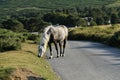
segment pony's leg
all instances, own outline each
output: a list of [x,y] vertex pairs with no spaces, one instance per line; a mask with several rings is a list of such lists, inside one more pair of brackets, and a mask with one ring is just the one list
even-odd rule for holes
[[57,47],[57,42],[55,40],[54,44],[57,52],[57,59],[59,57],[58,46]]
[[49,56],[50,60],[53,56],[52,53],[52,50],[51,43],[48,43],[48,44],[50,51],[50,58]]
[[62,57],[66,56],[65,55],[64,51],[65,53],[65,50],[67,39],[64,40],[63,49],[63,53]]
[[60,52],[60,56],[62,56],[63,52],[62,53],[63,47],[63,42],[61,41],[59,42]]

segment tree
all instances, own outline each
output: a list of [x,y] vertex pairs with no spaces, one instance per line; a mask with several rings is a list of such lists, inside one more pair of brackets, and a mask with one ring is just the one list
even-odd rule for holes
[[2,22],[3,28],[9,29],[16,32],[20,32],[24,30],[24,25],[19,21],[15,19],[9,19],[7,20]]
[[51,22],[53,24],[66,24],[64,23],[68,15],[63,13],[57,13],[59,12],[55,13],[49,13],[44,15],[42,19],[47,22]]
[[120,23],[120,20],[118,14],[114,13],[111,15],[111,23],[114,24]]
[[70,26],[70,27],[77,26],[76,22],[80,19],[79,18],[75,16],[71,15],[70,15],[66,18],[65,23],[65,25]]
[[103,25],[104,24],[104,20],[102,16],[101,18],[100,16],[96,18],[96,21],[97,25]]
[[3,28],[3,26],[1,22],[0,24],[0,28]]
[[90,26],[96,26],[97,25],[95,21],[91,20],[93,21],[90,21]]

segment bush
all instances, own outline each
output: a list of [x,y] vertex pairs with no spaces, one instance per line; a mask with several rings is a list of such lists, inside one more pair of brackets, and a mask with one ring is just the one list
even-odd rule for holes
[[23,35],[18,34],[8,30],[4,29],[0,29],[0,52],[3,51],[13,50],[17,50],[21,49],[21,41],[22,41],[20,37]]
[[96,26],[97,25],[95,21],[91,20],[93,21],[90,21],[90,26]]
[[25,39],[34,41],[34,43],[39,43],[40,39],[40,34],[36,34],[28,33],[23,33],[23,35]]
[[118,29],[119,31],[119,26],[117,25],[115,25],[111,27],[99,26],[101,27],[96,26],[98,27],[83,27],[71,29],[69,29],[69,34],[68,38],[71,40],[86,40],[99,42],[112,45],[118,46],[120,42],[120,38],[119,34],[120,36],[120,31],[116,32]]
[[2,22],[3,28],[11,30],[16,32],[20,32],[24,31],[24,25],[19,21],[15,19],[9,19],[7,20]]
[[112,36],[108,42],[109,45],[111,46],[115,46],[120,47],[120,31],[116,31],[118,32],[115,32],[113,36]]

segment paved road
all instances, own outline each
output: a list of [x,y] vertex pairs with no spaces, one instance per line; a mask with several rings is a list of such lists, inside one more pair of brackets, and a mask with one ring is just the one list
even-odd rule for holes
[[[66,52],[66,56],[62,58],[58,58],[54,57],[53,59],[48,59],[49,62],[53,68],[53,69],[62,79],[63,80],[120,80],[120,49],[116,49],[116,48],[109,47],[105,45],[97,43],[84,41],[69,41],[67,45]],[[47,57],[49,54],[49,50],[47,53]],[[54,55],[56,56],[55,52],[54,50]]]

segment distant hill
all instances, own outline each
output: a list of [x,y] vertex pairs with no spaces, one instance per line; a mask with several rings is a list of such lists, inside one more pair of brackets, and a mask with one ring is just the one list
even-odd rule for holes
[[120,7],[120,0],[118,0],[112,3],[107,5],[109,7]]
[[120,0],[0,0],[0,15],[8,14],[10,13],[14,13],[15,11],[19,12],[17,11],[28,10],[46,10],[44,11],[49,10],[61,8],[68,8],[79,7],[83,8],[84,7],[90,6],[97,7],[101,6],[105,5],[103,6],[113,7],[118,6],[116,7],[120,6]]
[[36,7],[49,9],[52,8],[50,9],[57,8],[62,8],[60,7],[64,8],[69,7],[74,7],[78,6],[82,7],[89,6],[96,6],[107,5],[117,2],[115,1],[120,1],[118,0],[0,0],[0,7],[9,8],[16,8],[31,7]]

